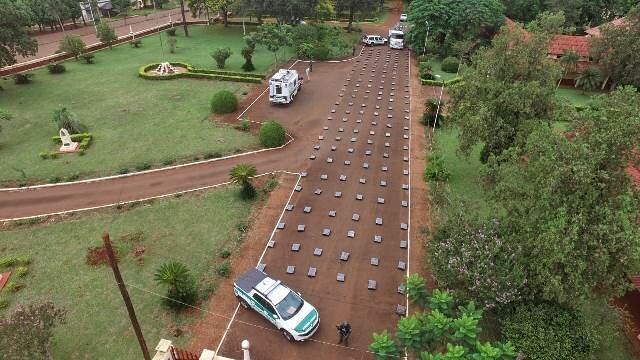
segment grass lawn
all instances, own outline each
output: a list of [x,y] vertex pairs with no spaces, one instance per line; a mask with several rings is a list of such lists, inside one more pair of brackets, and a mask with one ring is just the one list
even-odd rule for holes
[[442,71],[441,64],[441,60],[435,59],[434,59],[427,61],[432,65],[433,75],[437,75],[441,76],[435,80],[447,81],[452,79],[456,77],[456,73],[449,73]]
[[591,96],[599,94],[594,92],[589,92],[585,93],[581,90],[573,88],[561,87],[557,91],[557,96],[573,105],[586,105],[590,100]]
[[[458,130],[454,127],[437,128],[435,133],[434,152],[444,157],[445,167],[451,173],[447,184],[450,198],[454,200],[460,199],[469,202],[481,216],[491,216],[486,201],[486,197],[480,177],[483,166],[479,160],[480,146],[476,148],[469,157],[465,157],[457,152],[459,142],[457,138]],[[586,303],[582,309],[588,321],[595,325],[596,332],[602,339],[600,348],[594,355],[594,359],[613,360],[630,360],[634,358],[628,339],[621,328],[616,326],[617,314],[613,308],[603,303],[591,301]],[[566,129],[567,123],[554,123],[553,127],[560,130]],[[493,337],[497,334],[486,334]],[[486,330],[491,333],[491,327]],[[494,331],[498,331],[497,327]]]
[[[241,97],[247,90],[247,84],[187,79],[152,81],[139,78],[137,72],[140,66],[162,60],[181,61],[205,68],[213,68],[213,61],[209,54],[217,47],[230,46],[234,54],[227,60],[227,69],[239,71],[244,61],[239,52],[243,45],[241,28],[235,27],[226,29],[221,26],[190,26],[192,37],[186,38],[178,31],[178,48],[176,54],[162,53],[159,35],[143,38],[143,47],[136,49],[126,44],[96,53],[94,66],[72,60],[64,62],[68,72],[54,76],[43,69],[34,71],[34,81],[27,85],[14,85],[12,79],[0,80],[0,85],[5,89],[0,94],[0,107],[13,114],[13,120],[5,123],[0,138],[0,183],[17,183],[30,179],[46,179],[76,175],[83,177],[111,175],[123,168],[132,168],[142,163],[159,165],[166,159],[190,159],[195,155],[216,152],[223,154],[258,147],[257,137],[208,121],[209,101],[214,93],[222,89],[229,89]],[[50,138],[58,133],[51,114],[61,104],[72,110],[94,135],[94,141],[83,157],[73,154],[53,160],[41,160],[38,153],[58,150]],[[273,54],[258,45],[254,60],[258,72],[265,72],[273,65]],[[286,49],[279,59],[291,57],[291,50]],[[167,34],[161,34],[166,48]]]
[[[11,304],[8,309],[0,310],[0,316],[8,314],[17,304],[40,300],[49,300],[68,311],[66,323],[55,330],[52,354],[55,359],[140,359],[140,352],[121,297],[110,269],[104,265],[92,267],[85,263],[87,248],[101,245],[101,233],[108,229],[115,246],[119,244],[121,251],[119,266],[129,291],[149,347],[151,351],[162,337],[174,339],[167,328],[172,323],[183,324],[198,318],[200,313],[176,315],[162,306],[159,298],[131,287],[132,284],[164,295],[167,289],[155,283],[152,276],[161,263],[172,261],[181,261],[201,280],[207,273],[210,285],[215,283],[214,264],[223,261],[218,257],[219,250],[227,246],[232,249],[239,234],[238,225],[248,218],[252,203],[238,200],[236,187],[226,187],[214,191],[157,201],[125,211],[112,209],[92,214],[81,214],[57,223],[27,226],[1,231],[0,257],[6,255],[30,255],[32,259],[28,275],[24,278],[25,288],[9,297]],[[145,251],[143,264],[139,264],[132,256],[132,245],[127,245],[119,238],[139,231],[143,232]],[[181,344],[188,340],[188,335],[178,339]]]

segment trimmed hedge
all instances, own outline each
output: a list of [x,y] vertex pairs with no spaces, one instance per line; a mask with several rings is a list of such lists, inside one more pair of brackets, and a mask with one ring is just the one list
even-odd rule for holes
[[429,80],[421,78],[420,80],[422,85],[435,86],[439,87],[444,85],[446,87],[450,86],[457,83],[461,82],[463,79],[462,77],[456,77],[454,78],[446,81],[434,80]]
[[458,70],[459,65],[459,61],[457,58],[453,57],[448,57],[444,59],[443,59],[441,64],[441,68],[443,72],[452,73],[456,73]]
[[181,78],[201,78],[213,80],[242,82],[251,83],[260,83],[266,78],[266,74],[249,74],[242,72],[237,72],[217,70],[197,69],[186,63],[176,62],[171,62],[170,65],[179,66],[187,69],[187,72],[177,73],[161,76],[149,75],[145,73],[158,67],[159,63],[150,64],[140,67],[138,73],[139,76],[145,79],[152,80],[167,80]]
[[283,126],[277,122],[273,121],[267,121],[262,124],[260,129],[259,136],[260,141],[263,146],[267,148],[272,148],[281,146],[286,143],[286,134],[285,130]]

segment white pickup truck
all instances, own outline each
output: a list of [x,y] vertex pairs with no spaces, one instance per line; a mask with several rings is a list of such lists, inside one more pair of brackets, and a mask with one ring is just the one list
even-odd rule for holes
[[288,341],[303,341],[310,338],[319,328],[320,320],[318,312],[314,307],[303,299],[299,293],[295,292],[278,280],[273,279],[263,272],[257,269],[251,269],[240,276],[234,283],[234,293],[243,307],[253,309],[274,325],[284,336]]
[[385,38],[381,36],[377,35],[364,35],[362,39],[363,44],[370,46],[377,45],[384,45],[389,41]]

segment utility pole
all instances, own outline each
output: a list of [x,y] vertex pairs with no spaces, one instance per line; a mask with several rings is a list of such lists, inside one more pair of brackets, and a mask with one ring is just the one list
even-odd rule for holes
[[143,356],[145,360],[151,360],[151,358],[145,341],[132,304],[128,293],[120,273],[117,262],[111,244],[109,235],[106,231],[102,236],[102,237],[109,261],[111,267],[115,278],[124,301],[133,327],[137,337]]

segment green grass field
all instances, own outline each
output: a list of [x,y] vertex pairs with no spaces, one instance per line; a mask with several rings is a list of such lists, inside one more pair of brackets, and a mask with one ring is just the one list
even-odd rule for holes
[[[83,177],[111,175],[123,168],[132,168],[143,163],[159,165],[166,159],[190,160],[193,156],[213,152],[228,153],[258,147],[257,137],[208,121],[209,101],[215,92],[222,89],[233,90],[240,98],[247,89],[247,85],[239,83],[186,79],[163,81],[151,81],[138,78],[137,73],[139,66],[163,60],[181,61],[205,68],[214,68],[214,63],[209,54],[217,47],[229,45],[234,53],[228,61],[226,69],[239,71],[244,61],[239,52],[243,45],[241,28],[224,28],[220,26],[190,26],[192,37],[186,38],[178,31],[178,50],[174,55],[160,49],[160,35],[143,38],[143,47],[136,49],[126,44],[96,53],[94,66],[72,60],[64,62],[68,72],[54,76],[43,69],[34,71],[34,82],[27,85],[14,85],[12,79],[1,80],[0,107],[13,114],[13,120],[4,124],[0,138],[0,183],[20,183],[35,179],[46,180],[53,177],[67,177],[77,174]],[[41,160],[38,153],[58,150],[50,138],[58,133],[51,114],[60,105],[67,106],[94,135],[94,141],[83,157],[73,154],[53,160]],[[273,54],[259,46],[253,59],[258,72],[266,72],[273,64]],[[279,58],[284,59],[291,57],[291,50],[285,49]],[[162,39],[166,47],[167,34],[162,33]]]
[[435,80],[447,81],[452,79],[456,77],[456,73],[449,73],[442,71],[441,64],[441,60],[435,59],[433,59],[428,62],[432,65],[433,74],[440,76]]
[[[449,195],[452,200],[464,200],[471,204],[473,210],[478,212],[481,216],[490,215],[485,190],[482,185],[481,174],[483,166],[479,160],[480,147],[475,148],[469,157],[465,157],[458,152],[459,142],[457,138],[458,130],[450,125],[436,129],[434,140],[434,152],[443,156],[446,168],[450,173],[450,177],[447,183],[449,190]],[[585,303],[582,309],[588,321],[594,324],[597,334],[602,338],[601,347],[596,353],[594,358],[610,360],[630,360],[634,358],[631,348],[624,332],[612,322],[617,316],[612,307],[591,300]],[[553,123],[554,128],[561,129],[566,128],[567,123]]]
[[590,100],[591,96],[597,95],[597,93],[587,92],[586,93],[579,89],[562,87],[557,90],[557,94],[563,101],[567,101],[573,105],[586,105]]
[[[92,267],[86,264],[85,259],[88,247],[101,246],[101,232],[108,230],[115,245],[122,249],[119,265],[130,294],[149,347],[151,351],[161,338],[171,338],[168,327],[171,323],[184,324],[199,318],[199,313],[176,315],[162,306],[159,298],[134,288],[136,286],[165,295],[165,288],[155,283],[152,276],[161,263],[175,261],[183,262],[199,279],[208,274],[209,283],[214,283],[213,265],[222,261],[218,255],[219,250],[227,246],[231,249],[239,235],[238,224],[247,222],[252,203],[238,200],[236,187],[227,187],[209,192],[156,201],[150,205],[141,205],[128,211],[112,209],[92,214],[76,215],[59,223],[27,226],[0,232],[0,255],[30,255],[32,259],[28,275],[24,278],[25,288],[9,297],[11,304],[9,309],[0,310],[0,316],[7,315],[16,304],[42,300],[49,301],[68,310],[67,322],[55,330],[51,355],[57,359],[140,359],[140,352],[121,297],[110,269],[104,265]],[[144,263],[140,264],[132,257],[131,245],[125,245],[119,238],[142,230],[145,248]],[[187,335],[177,339],[180,344],[189,340]]]

